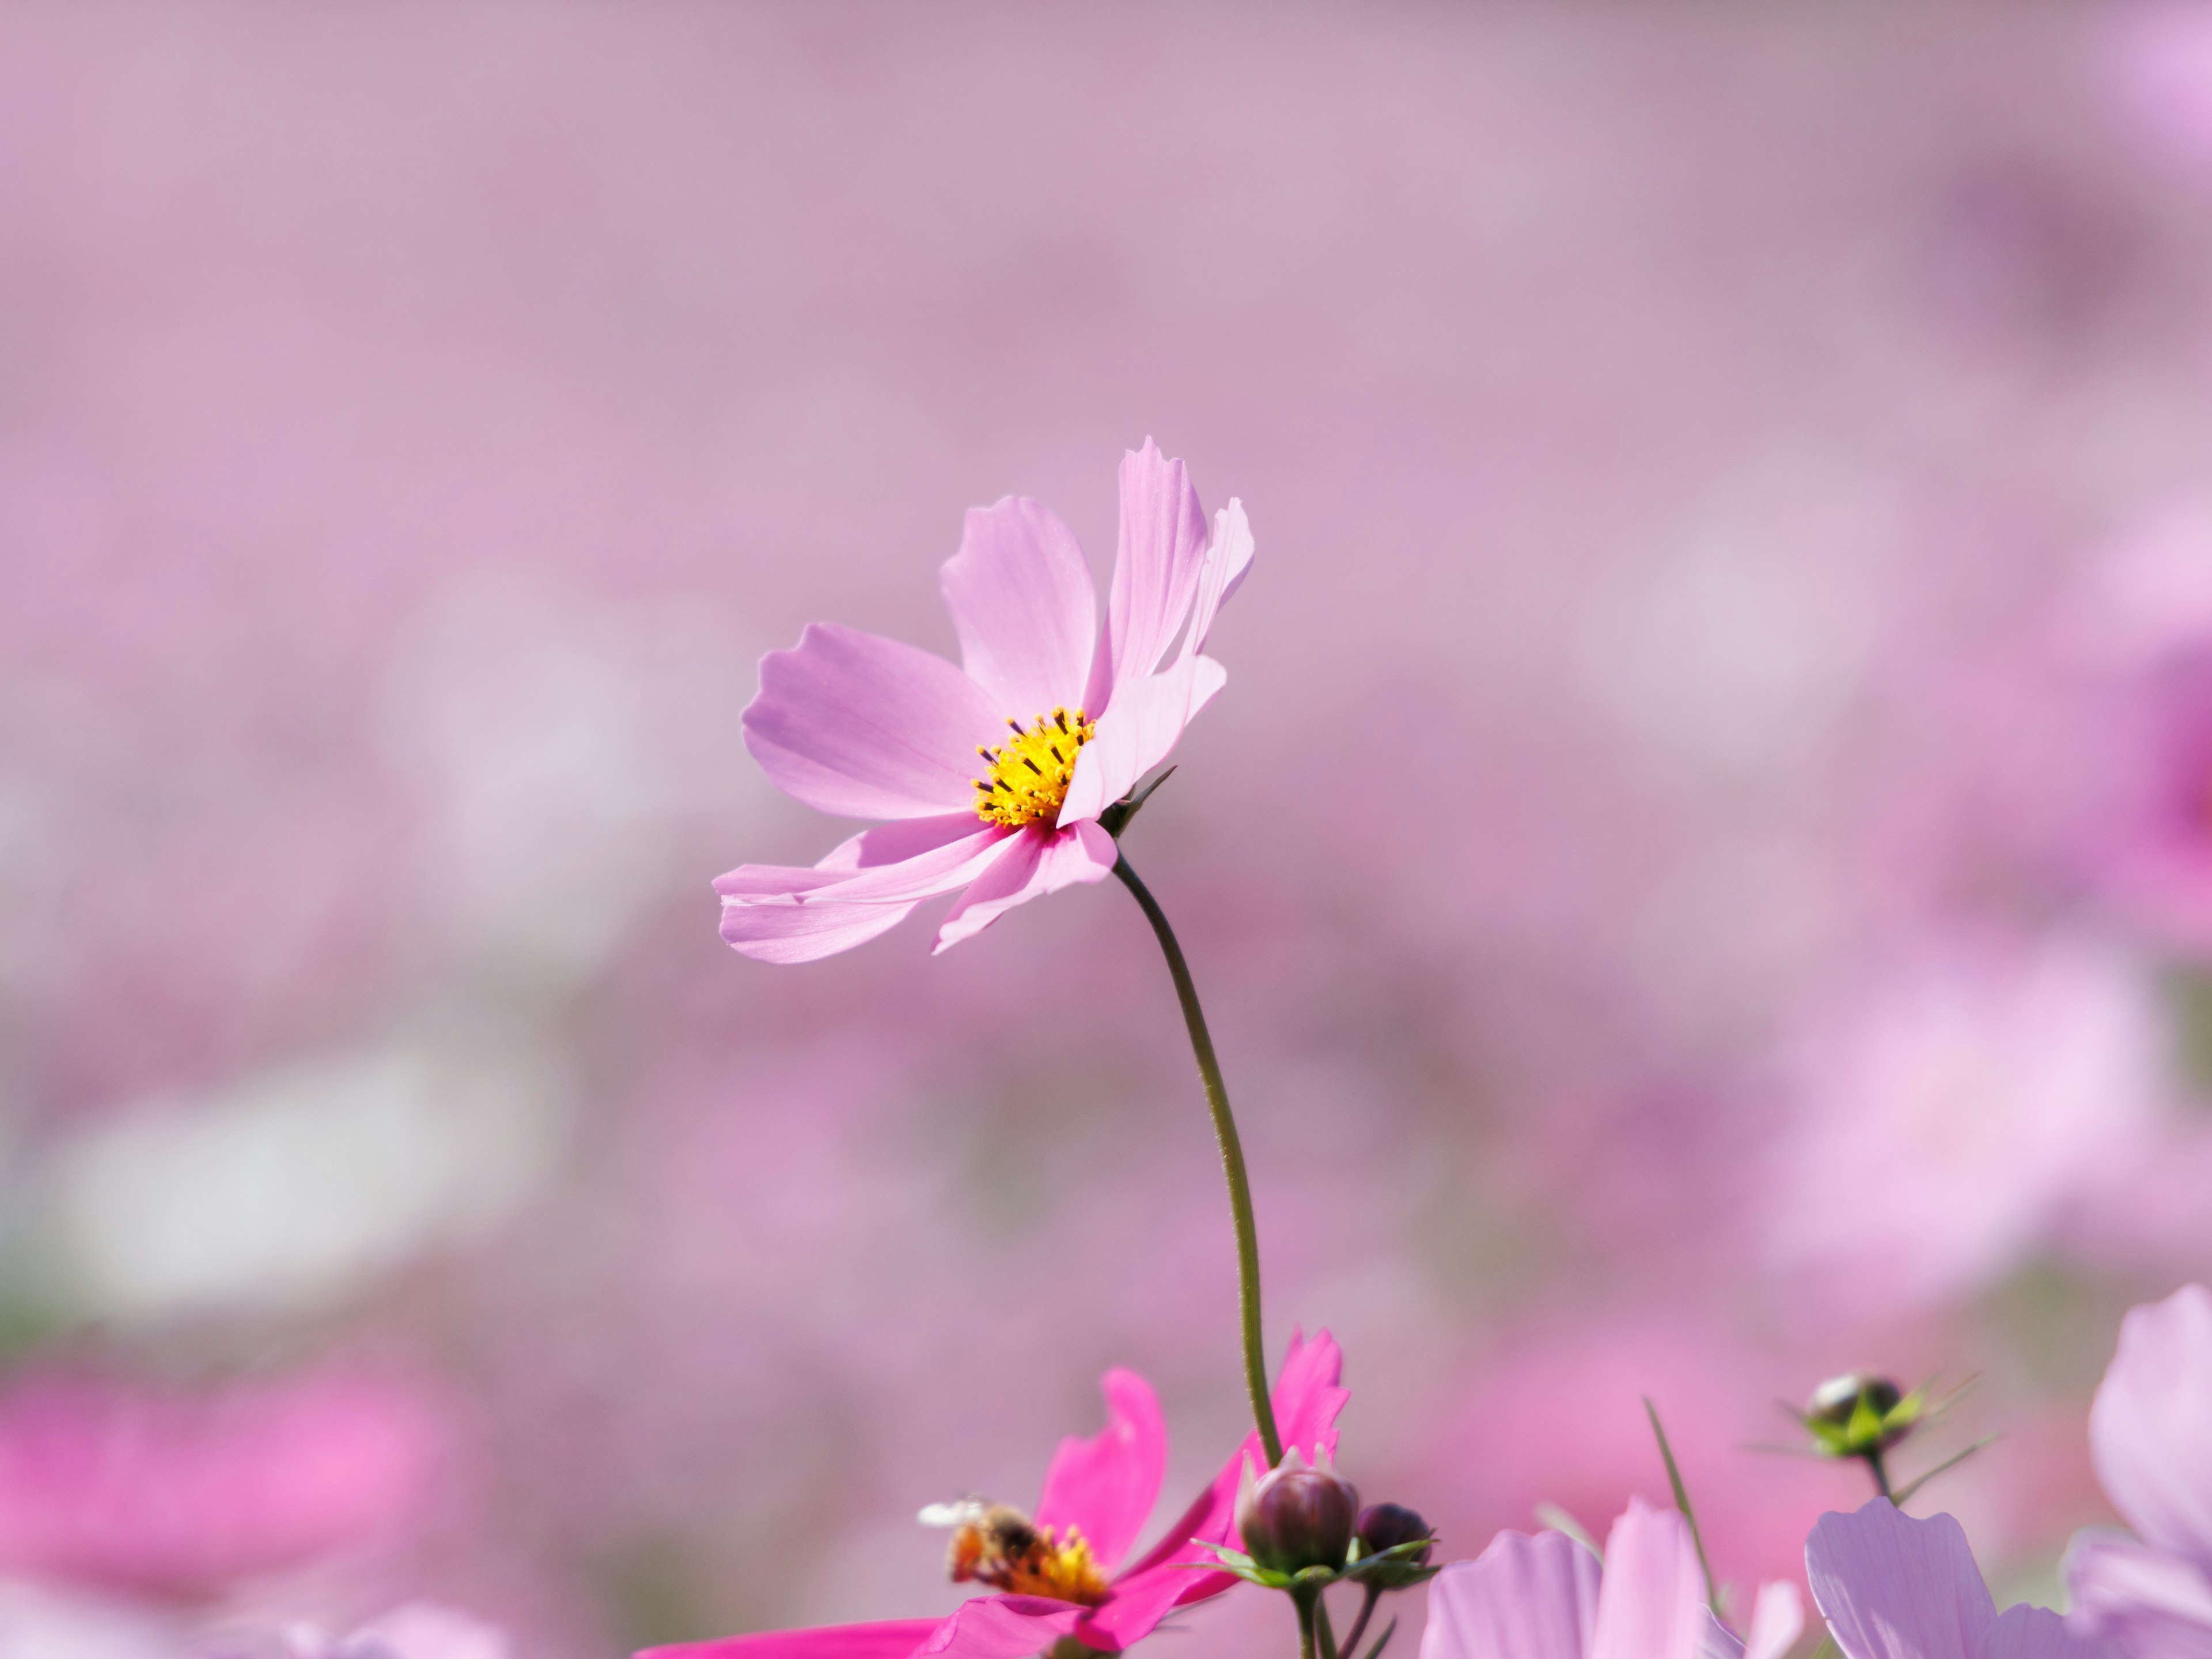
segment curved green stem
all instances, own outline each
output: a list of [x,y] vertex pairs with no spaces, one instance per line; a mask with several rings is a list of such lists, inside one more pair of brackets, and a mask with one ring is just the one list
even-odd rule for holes
[[1125,858],[1118,857],[1113,873],[1129,890],[1149,920],[1161,945],[1185,1018],[1213,1123],[1231,1200],[1238,1258],[1240,1316],[1246,1380],[1255,1422],[1270,1468],[1280,1462],[1283,1451],[1269,1394],[1261,1322],[1259,1255],[1250,1188],[1240,1139],[1205,1017],[1184,956],[1164,913]]

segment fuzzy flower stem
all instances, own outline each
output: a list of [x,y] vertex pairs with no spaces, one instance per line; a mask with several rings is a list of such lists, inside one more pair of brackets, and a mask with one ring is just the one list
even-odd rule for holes
[[1869,1449],[1863,1455],[1875,1482],[1878,1496],[1883,1498],[1893,1498],[1893,1492],[1883,1453],[1878,1446]]
[[1240,1318],[1246,1379],[1254,1419],[1270,1469],[1281,1462],[1283,1448],[1271,1405],[1261,1324],[1259,1251],[1250,1188],[1242,1146],[1212,1040],[1190,972],[1175,934],[1163,910],[1124,856],[1119,856],[1113,872],[1135,898],[1152,925],[1162,947],[1185,1018],[1216,1133],[1231,1201],[1238,1259]]
[[1317,1659],[1313,1600],[1307,1595],[1293,1595],[1299,1623],[1301,1659]]
[[1356,1657],[1358,1645],[1367,1628],[1382,1592],[1376,1585],[1370,1584],[1364,1587],[1362,1605],[1354,1622],[1340,1645],[1341,1654]]

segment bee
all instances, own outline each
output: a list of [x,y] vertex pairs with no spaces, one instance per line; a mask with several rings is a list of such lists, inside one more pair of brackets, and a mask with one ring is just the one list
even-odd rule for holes
[[1013,1589],[1017,1582],[1035,1577],[1049,1555],[1049,1545],[1026,1514],[1013,1506],[994,1504],[971,1493],[949,1502],[926,1506],[917,1517],[923,1525],[952,1529],[946,1568],[952,1582],[980,1582],[1003,1589]]

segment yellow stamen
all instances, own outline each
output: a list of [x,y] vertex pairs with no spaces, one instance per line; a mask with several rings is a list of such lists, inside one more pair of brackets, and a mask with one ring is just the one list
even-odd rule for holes
[[990,766],[988,774],[975,780],[977,812],[982,821],[1017,830],[1038,822],[1050,828],[1059,817],[1082,747],[1091,740],[1096,730],[1082,711],[1056,708],[1025,729],[1011,718],[1006,721],[1014,736],[996,750],[980,745],[977,751]]

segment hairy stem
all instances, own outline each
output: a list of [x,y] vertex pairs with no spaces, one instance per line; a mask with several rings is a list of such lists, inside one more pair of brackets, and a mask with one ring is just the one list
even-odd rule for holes
[[1246,1381],[1255,1422],[1270,1468],[1279,1462],[1284,1453],[1269,1395],[1261,1320],[1259,1252],[1250,1188],[1242,1146],[1212,1040],[1186,960],[1165,915],[1125,857],[1118,857],[1113,872],[1139,902],[1159,940],[1182,1006],[1214,1127],[1230,1197],[1238,1260],[1240,1319]]

